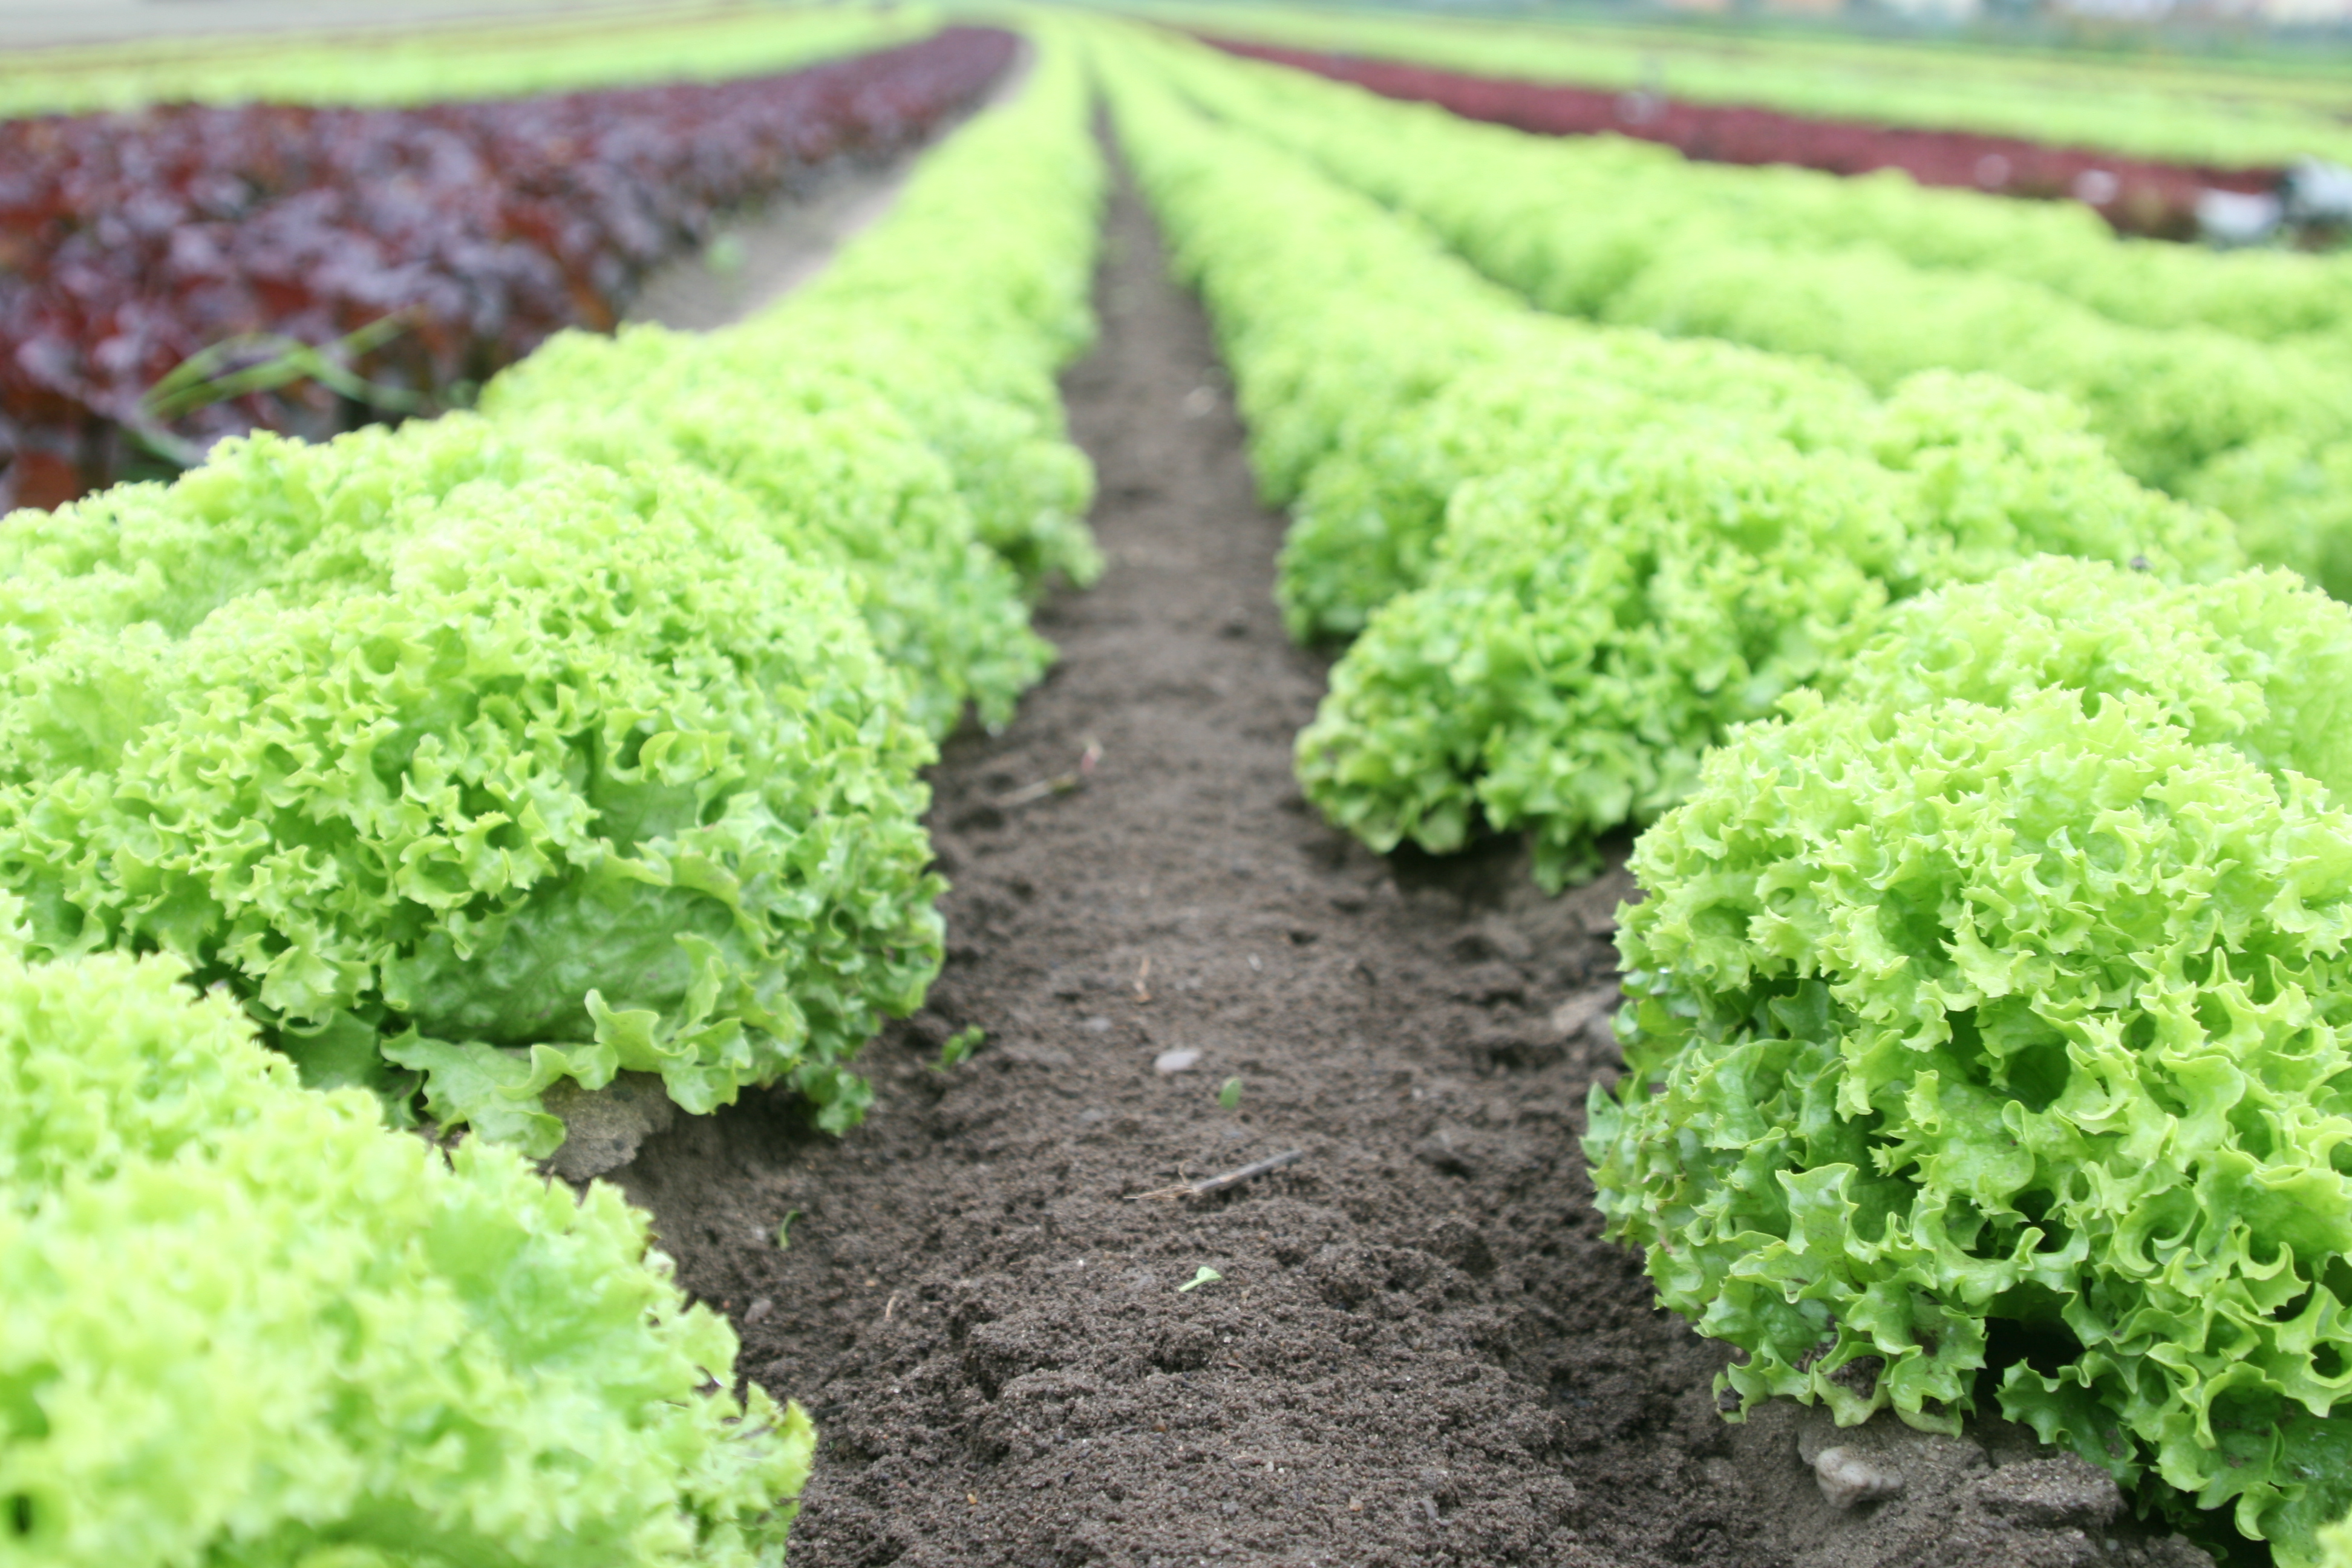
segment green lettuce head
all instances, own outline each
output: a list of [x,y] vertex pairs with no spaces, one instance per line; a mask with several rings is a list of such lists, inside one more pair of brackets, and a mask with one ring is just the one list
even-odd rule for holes
[[365,1096],[307,1092],[229,998],[195,996],[177,960],[112,953],[45,965],[0,955],[0,1562],[71,1568],[379,1568],[487,1563],[530,1568],[778,1568],[814,1439],[803,1412],[735,1382],[736,1340],[723,1319],[685,1300],[639,1214],[601,1183],[581,1196],[536,1174],[515,1152],[470,1141],[448,1156],[422,1139],[384,1130]]
[[0,886],[26,901],[35,957],[161,948],[236,991],[316,1082],[360,1082],[404,1099],[400,1069],[423,1070],[435,1113],[544,1153],[562,1134],[537,1095],[561,1077],[596,1088],[622,1068],[659,1073],[678,1105],[706,1111],[750,1084],[793,1082],[836,1129],[856,1119],[865,1090],[841,1066],[887,1013],[911,1011],[938,965],[940,937],[917,770],[933,754],[838,574],[787,556],[735,493],[682,468],[615,472],[580,466],[515,484],[465,484],[373,536],[331,535],[278,574],[284,591],[234,597],[179,637],[152,621],[119,630],[70,628],[8,675],[0,717]]
[[[1588,1151],[1612,1231],[1644,1247],[1663,1300],[1743,1352],[1722,1380],[1745,1407],[1776,1394],[1824,1401],[1847,1424],[1886,1407],[1917,1426],[1950,1430],[1982,1397],[2132,1483],[2150,1477],[2273,1543],[2282,1564],[2315,1563],[2317,1529],[2352,1505],[2352,826],[2342,798],[2296,764],[2328,773],[2329,737],[2297,732],[2352,640],[2342,612],[2280,574],[2174,591],[2077,563],[2044,564],[1913,605],[1835,703],[1797,693],[1783,720],[1746,728],[1707,761],[1697,791],[1640,841],[1633,864],[1648,896],[1624,917],[1626,1076],[1593,1097]],[[1941,635],[2006,595],[2020,609],[2008,637]],[[1990,1333],[2029,1350],[1989,1373]],[[2035,616],[2071,602],[2079,619]]]

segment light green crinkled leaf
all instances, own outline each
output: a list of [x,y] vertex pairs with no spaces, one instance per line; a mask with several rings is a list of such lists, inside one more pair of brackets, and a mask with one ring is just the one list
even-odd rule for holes
[[0,1554],[69,1568],[205,1562],[237,1566],[497,1562],[531,1568],[675,1564],[776,1568],[814,1448],[807,1416],[752,1386],[735,1397],[735,1340],[721,1318],[686,1302],[639,1215],[603,1184],[580,1196],[535,1174],[514,1152],[468,1142],[448,1157],[422,1140],[382,1129],[365,1096],[305,1091],[226,997],[196,998],[174,960],[108,955],[34,967],[0,958],[0,1487],[12,1502]]
[[1536,826],[1540,875],[1552,885],[1590,867],[1591,833],[1622,821],[1654,818],[1692,786],[1702,751],[1729,724],[1760,715],[1865,636],[1885,601],[1883,573],[1906,542],[1888,475],[1867,465],[1768,444],[1733,452],[1697,436],[1635,443],[1607,458],[1475,481],[1459,494],[1434,580],[1391,605],[1334,670],[1330,693],[1297,746],[1301,784],[1328,816],[1383,848],[1408,836],[1436,852],[1460,847],[1474,815],[1494,826]]
[[1974,580],[2039,550],[2148,563],[2159,574],[2206,581],[2243,564],[2228,519],[2148,490],[2115,465],[2073,405],[1987,376],[1931,372],[1909,378],[1881,403],[1854,376],[1815,361],[1725,344],[1551,321],[1516,351],[1463,373],[1405,418],[1354,417],[1339,447],[1309,471],[1286,542],[1278,593],[1295,635],[1356,635],[1377,606],[1426,581],[1441,558],[1449,499],[1468,481],[1528,466],[1554,470],[1609,456],[1671,427],[1736,449],[1779,439],[1805,451],[1850,452],[1910,476],[1901,503],[1917,535],[1913,550],[1890,566],[1897,596],[1928,584]]
[[2332,442],[2290,432],[2263,436],[2200,467],[2182,486],[2182,493],[2236,519],[2246,552],[2253,561],[2286,567],[2321,584],[2333,596],[2352,601],[2352,442]]
[[1468,481],[1532,465],[1556,469],[1606,457],[1665,424],[1708,431],[1728,445],[1780,437],[1806,450],[1836,443],[1866,424],[1873,402],[1859,381],[1813,363],[1709,343],[1674,343],[1645,332],[1614,331],[1549,321],[1508,351],[1456,376],[1406,418],[1352,418],[1336,448],[1308,471],[1285,542],[1277,593],[1294,636],[1354,636],[1378,606],[1426,581],[1439,554],[1450,498]]
[[2319,1568],[2352,1568],[2352,1519],[2346,1519],[2328,1525],[2318,1532],[2319,1552]]
[[2042,687],[2060,686],[2085,696],[2144,694],[2159,700],[2168,718],[2200,742],[2228,745],[2271,772],[2291,769],[2317,780],[2343,799],[2352,800],[2352,610],[2286,572],[2243,573],[2209,584],[2169,585],[2153,574],[2090,562],[2042,556],[1977,585],[1954,587],[1908,602],[1888,616],[1885,632],[1827,685],[1832,694],[1890,715],[1950,697],[2002,707]]
[[538,1095],[561,1077],[574,1077],[586,1088],[599,1088],[611,1080],[610,1058],[589,1048],[579,1053],[543,1044],[532,1047],[527,1055],[478,1042],[455,1043],[424,1037],[413,1030],[380,1044],[384,1059],[425,1075],[426,1108],[433,1120],[446,1125],[465,1125],[489,1141],[512,1146],[531,1158],[551,1155],[565,1137],[562,1121],[541,1109]]
[[[17,697],[0,732],[0,831],[45,952],[154,942],[236,985],[268,1021],[302,1031],[352,1016],[483,1049],[566,1046],[585,1069],[589,994],[661,1015],[665,1070],[708,1103],[782,1076],[807,1053],[832,1059],[856,1050],[882,1010],[913,1006],[939,959],[918,769],[931,751],[905,718],[898,679],[874,652],[839,577],[786,557],[735,494],[687,472],[553,468],[520,484],[461,483],[399,530],[322,537],[277,571],[281,594],[231,599],[173,646],[70,633],[9,677]],[[89,745],[63,770],[44,737],[104,672],[125,667],[128,647],[155,718],[109,755]],[[499,1131],[541,1144],[551,1134],[530,1089],[509,1110],[436,1075],[428,1093],[441,1110],[498,1110]]]
[[[2173,591],[2080,563],[2050,563],[1912,607],[1913,626],[1874,650],[1879,702],[1791,698],[1786,721],[1748,726],[1708,759],[1697,791],[1638,844],[1633,867],[1648,896],[1624,914],[1626,1073],[1617,1095],[1595,1091],[1587,1146],[1612,1232],[1644,1247],[1663,1300],[1746,1353],[1724,1376],[1747,1405],[1776,1394],[1828,1401],[1843,1422],[1890,1406],[1915,1426],[1950,1426],[1969,1407],[1990,1321],[2020,1323],[2073,1349],[2005,1373],[2001,1409],[2133,1482],[2150,1476],[2273,1542],[2282,1563],[2310,1563],[2316,1525],[2352,1501],[2352,819],[2322,786],[2167,721],[2193,715],[2218,742],[2260,731],[2266,714],[2230,680],[2268,648],[2334,625],[2336,659],[2351,645],[2340,609],[2275,577]],[[2007,659],[2063,679],[2069,659],[2104,639],[2118,658],[2074,664],[2104,695],[1997,679]],[[2000,647],[1968,641],[1969,609],[2005,601],[2021,605],[2020,635]],[[1929,658],[1939,601],[1977,666]],[[1944,679],[2006,706],[1921,694]],[[2174,668],[2132,659],[2168,645]],[[1832,1375],[1867,1357],[1874,1376]]]
[[680,335],[659,378],[648,365],[634,391],[656,414],[546,375],[586,410],[553,399],[542,413],[494,424],[463,414],[393,431],[365,429],[317,447],[266,435],[225,443],[207,464],[169,487],[126,487],[50,513],[17,512],[0,527],[0,552],[16,554],[19,573],[7,589],[18,658],[71,626],[86,631],[152,620],[180,636],[227,600],[261,589],[295,596],[369,571],[396,536],[467,485],[517,485],[595,463],[656,488],[680,466],[724,481],[742,512],[794,558],[845,567],[878,647],[907,672],[918,720],[936,736],[953,728],[970,700],[995,724],[1045,668],[1051,651],[1028,628],[1022,583],[985,549],[941,462],[867,386],[839,377],[805,376],[781,384],[770,368],[738,367]]
[[1041,678],[1052,650],[1029,629],[1024,584],[1010,564],[988,549],[947,465],[886,401],[861,383],[836,376],[779,376],[772,365],[752,366],[686,338],[658,380],[639,382],[635,396],[657,413],[631,409],[584,419],[568,413],[518,421],[508,435],[539,448],[622,468],[653,456],[675,459],[720,478],[752,500],[793,541],[819,542],[850,570],[861,592],[861,608],[879,648],[908,673],[919,721],[935,736],[951,731],[971,701],[992,729],[1007,721],[1019,694]]

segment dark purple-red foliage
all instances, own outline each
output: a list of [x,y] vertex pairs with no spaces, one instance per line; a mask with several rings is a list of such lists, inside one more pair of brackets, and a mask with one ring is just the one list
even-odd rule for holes
[[318,437],[351,426],[369,411],[310,380],[213,405],[160,428],[142,407],[147,390],[201,349],[265,330],[323,346],[394,313],[406,327],[351,367],[373,384],[431,395],[484,378],[564,326],[610,327],[653,266],[706,241],[718,214],[782,191],[828,160],[905,149],[980,97],[1018,48],[1008,32],[953,27],[918,43],[766,78],[391,110],[184,106],[0,122],[0,503],[50,505],[151,465],[157,446],[183,450],[259,426]]
[[1759,108],[1696,104],[1644,92],[1622,93],[1456,73],[1397,62],[1209,37],[1204,40],[1233,54],[1282,64],[1365,87],[1386,97],[1435,104],[1457,115],[1549,135],[1613,133],[1670,144],[1693,159],[1748,165],[1790,164],[1845,174],[1899,168],[1925,185],[1965,186],[2014,196],[2085,199],[2121,231],[2174,238],[2193,236],[2196,195],[2205,187],[2250,192],[2273,189],[2280,170],[2219,169],[2145,162],[2100,152],[2008,138],[1797,116]]

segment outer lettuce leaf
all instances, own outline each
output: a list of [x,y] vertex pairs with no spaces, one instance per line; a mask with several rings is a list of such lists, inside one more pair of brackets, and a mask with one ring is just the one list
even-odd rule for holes
[[2300,772],[2352,803],[2352,610],[2284,571],[2245,573],[2208,584],[2168,584],[2154,573],[2062,557],[2041,557],[1976,585],[1953,587],[1909,601],[1890,614],[1885,633],[1826,686],[1832,694],[1885,715],[1899,714],[1947,698],[2006,707],[2042,687],[2061,687],[2084,696],[2145,694],[2198,742],[2230,746],[2268,772]]
[[776,1568],[814,1444],[806,1415],[753,1388],[733,1395],[735,1340],[722,1319],[684,1300],[638,1215],[602,1184],[581,1199],[531,1173],[514,1154],[469,1142],[449,1159],[422,1140],[381,1130],[365,1097],[306,1093],[226,998],[193,998],[174,961],[105,955],[41,967],[0,958],[0,1496],[10,1500],[0,1560],[59,1565],[503,1563],[520,1565],[697,1564]]
[[2008,1368],[2001,1408],[2131,1482],[2150,1475],[2273,1542],[2282,1563],[2312,1563],[2316,1525],[2352,1502],[2352,821],[2327,790],[2168,723],[2166,698],[2223,689],[2226,680],[2179,678],[2166,693],[2026,689],[2002,709],[1955,699],[1875,706],[1792,697],[1788,721],[1748,726],[1707,761],[1698,791],[1642,839],[1633,864],[1649,898],[1625,912],[1627,1072],[1618,1095],[1595,1091],[1588,1148],[1611,1230],[1645,1247],[1663,1300],[1746,1352],[1723,1378],[1746,1405],[1775,1394],[1826,1401],[1845,1423],[1890,1406],[1913,1425],[1948,1427],[1970,1405],[1989,1320],[2028,1324],[2064,1349]]

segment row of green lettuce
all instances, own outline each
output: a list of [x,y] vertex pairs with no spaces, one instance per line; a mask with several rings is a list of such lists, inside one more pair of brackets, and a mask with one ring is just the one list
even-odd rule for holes
[[[2320,1561],[2320,1526],[2352,1507],[2352,906],[2350,610],[2286,572],[2246,571],[2225,519],[2138,485],[2063,402],[1978,374],[1916,376],[1883,396],[1836,366],[1541,315],[1475,274],[1424,230],[1183,95],[1219,66],[1127,34],[1102,42],[1121,140],[1228,356],[1268,498],[1293,507],[1280,588],[1296,632],[1355,633],[1297,758],[1308,797],[1372,844],[1454,848],[1478,827],[1527,829],[1549,883],[1592,868],[1597,833],[1644,824],[1633,867],[1646,897],[1626,915],[1625,1093],[1596,1092],[1588,1146],[1613,1233],[1645,1247],[1663,1300],[1742,1352],[1723,1379],[1742,1410],[1775,1394],[1826,1402],[1845,1424],[1884,1408],[1934,1430],[1992,1404],[2192,1526],[2217,1509],[2295,1568]],[[1990,1324],[2080,1349],[1986,1371]]]
[[2226,519],[2148,489],[2120,470],[2064,403],[1987,377],[1927,373],[1881,398],[1851,374],[1817,362],[1549,317],[1482,279],[1423,232],[1271,143],[1209,119],[1139,77],[1117,97],[1140,179],[1166,216],[1179,268],[1202,289],[1234,374],[1266,498],[1294,510],[1276,589],[1296,636],[1357,636],[1298,753],[1307,794],[1327,815],[1383,850],[1406,838],[1437,853],[1459,847],[1475,824],[1530,833],[1548,885],[1591,867],[1598,835],[1653,819],[1690,787],[1702,752],[1735,723],[1762,715],[1867,637],[1890,603],[1942,583],[1979,580],[2041,550],[2152,564],[2168,575],[2210,580],[2243,564]]
[[[1076,55],[1048,47],[1021,93],[927,158],[890,217],[785,304],[730,331],[561,338],[489,387],[481,412],[310,446],[266,437],[232,445],[182,479],[0,521],[7,598],[0,720],[0,1564],[777,1564],[812,1446],[806,1417],[737,1384],[732,1332],[680,1294],[638,1215],[601,1186],[578,1198],[529,1166],[562,1136],[538,1097],[552,1084],[657,1072],[678,1105],[702,1112],[752,1085],[792,1085],[836,1129],[866,1103],[845,1060],[884,1016],[917,1005],[941,957],[919,770],[969,705],[994,724],[1051,658],[1025,615],[1045,584],[1099,569],[1083,523],[1091,470],[1066,438],[1054,374],[1084,344],[1102,174]],[[419,1091],[436,1121],[478,1132],[450,1153],[411,1132]]]
[[1626,218],[1659,226],[1655,235],[1636,240],[1632,223],[1612,216],[1612,234],[1593,240],[1616,251],[1612,265],[1632,275],[1649,258],[1626,247],[1640,243],[1653,255],[1699,243],[1757,245],[1797,253],[1870,247],[1929,273],[1968,273],[2035,285],[2122,326],[2168,330],[2203,327],[2238,337],[2328,355],[2352,342],[2352,258],[2340,254],[2270,250],[2221,251],[2116,234],[2091,208],[2076,203],[2024,201],[1960,189],[1924,186],[1896,170],[1851,176],[1790,165],[1743,168],[1688,160],[1669,146],[1615,138],[1508,141],[1517,151],[1556,151],[1565,157],[1518,172],[1580,198],[1603,181],[1628,184],[1643,206]]
[[[996,724],[1050,656],[1027,626],[1027,596],[1055,572],[1083,581],[1097,565],[1082,524],[1090,471],[1064,437],[1053,372],[1086,336],[1093,176],[1063,72],[1017,117],[998,117],[928,166],[898,216],[786,305],[708,339],[651,328],[559,337],[485,390],[479,412],[308,445],[263,437],[236,443],[171,485],[134,485],[0,524],[7,700],[0,717],[0,888],[26,900],[37,956],[125,947],[169,951],[246,999],[278,1043],[321,1081],[368,1081],[399,1108],[417,1071],[435,1112],[544,1152],[561,1131],[535,1098],[560,1076],[594,1087],[620,1069],[660,1072],[679,1105],[706,1111],[744,1085],[790,1079],[838,1124],[854,1120],[863,1089],[836,1068],[886,1014],[912,1008],[940,962],[919,771],[969,701]],[[1043,132],[1069,143],[971,182],[992,142]],[[954,254],[959,287],[940,288],[940,257]]]
[[137,110],[152,104],[268,102],[389,106],[689,80],[709,80],[776,72],[922,37],[939,22],[932,7],[842,5],[714,9],[658,16],[619,15],[545,20],[382,24],[336,35],[188,37],[16,51],[0,67],[0,118]]
[[2148,159],[2231,168],[2278,166],[2305,156],[2352,161],[2352,138],[2341,118],[2352,97],[2352,60],[2282,52],[2266,61],[2188,61],[1962,47],[1948,43],[1927,48],[1860,38],[1767,37],[1695,26],[1583,25],[1455,16],[1438,18],[1298,7],[1161,3],[1135,5],[1144,15],[1218,34],[1485,74],[1904,127],[1997,135]]
[[1873,183],[1701,167],[1644,145],[1528,136],[1272,67],[1220,68],[1199,55],[1173,55],[1198,100],[1426,224],[1479,269],[1549,310],[1823,358],[1851,369],[1880,393],[1927,368],[1981,371],[2076,402],[2126,469],[2146,482],[2229,512],[2255,560],[2289,566],[2352,595],[2352,378],[2342,372],[2341,265],[2288,257],[2262,263],[2318,268],[2307,291],[2270,285],[2243,293],[2254,320],[2284,300],[2274,328],[2300,322],[2318,330],[2271,342],[2208,324],[2164,325],[2167,298],[2217,300],[2230,293],[2175,278],[2232,263],[2184,251],[2168,262],[2155,247],[2112,241],[2079,300],[2051,286],[2075,268],[2021,260],[2011,273],[1952,266],[1989,248],[1941,239],[1930,226],[1895,250],[1903,211],[1959,201]]

